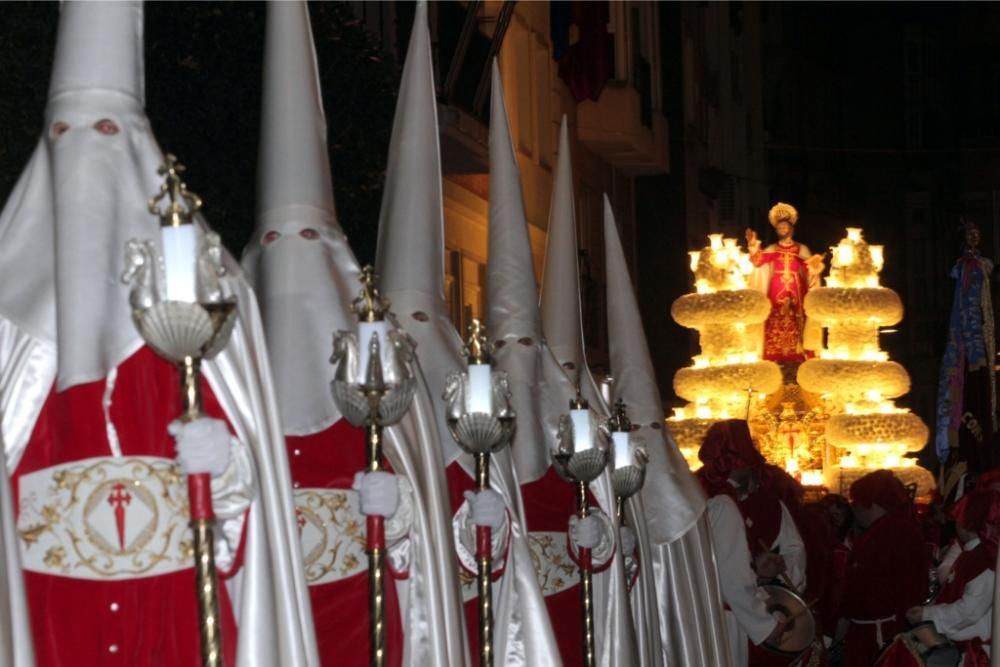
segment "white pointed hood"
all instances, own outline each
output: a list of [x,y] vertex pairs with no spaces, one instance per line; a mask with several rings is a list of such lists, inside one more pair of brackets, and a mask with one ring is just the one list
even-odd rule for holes
[[360,288],[358,264],[338,223],[334,206],[333,187],[327,151],[327,126],[322,103],[314,45],[307,5],[301,2],[275,2],[268,5],[264,68],[262,124],[258,173],[257,227],[241,262],[257,290],[263,316],[284,430],[288,435],[306,435],[324,430],[341,417],[328,388],[336,369],[326,361],[330,357],[332,335],[339,330],[354,330],[357,321],[349,306]]
[[567,118],[563,114],[560,131],[559,146],[550,211],[540,303],[542,323],[547,343],[573,383],[582,382],[581,373],[586,365],[582,329],[582,315],[578,263],[578,248],[573,184],[572,163],[569,147]]
[[158,191],[161,179],[156,172],[163,160],[143,111],[142,4],[137,2],[63,2],[43,136],[0,216],[0,279],[0,313],[34,338],[57,349],[57,389],[101,378],[142,344],[131,319],[127,288],[120,280],[125,242],[133,237],[158,238],[158,221],[146,208],[146,200]]
[[393,124],[379,225],[376,267],[380,276],[381,291],[397,305],[400,299],[447,314],[444,286],[444,235],[441,164],[430,35],[426,27],[426,2],[417,2],[414,27],[404,66]]
[[[143,344],[130,318],[129,287],[121,282],[125,242],[133,238],[160,241],[159,220],[147,211],[147,198],[158,192],[162,179],[156,172],[164,160],[142,108],[142,5],[138,2],[63,2],[54,68],[43,136],[0,218],[0,335],[6,374],[0,385],[4,442],[8,471],[14,471],[54,380],[58,389],[103,379]],[[205,378],[255,464],[255,493],[248,516],[242,569],[229,581],[240,632],[235,663],[241,667],[263,664],[314,665],[315,648],[300,555],[293,539],[295,528],[287,466],[277,425],[266,357],[256,343],[262,340],[255,300],[229,254],[224,252],[224,290],[238,301],[238,315],[228,346],[204,366]]]
[[[376,266],[383,295],[388,298],[397,321],[417,341],[417,353],[433,406],[437,439],[445,465],[460,465],[471,478],[474,469],[472,458],[462,452],[451,436],[445,420],[444,390],[447,373],[465,368],[461,339],[450,319],[444,292],[444,235],[440,156],[430,41],[426,23],[426,3],[418,1],[413,31],[404,69],[392,135],[380,223]],[[504,496],[514,525],[505,573],[494,585],[495,653],[498,663],[556,664],[557,650],[535,575],[525,533],[518,485],[507,447],[491,457],[491,485]],[[438,659],[433,664],[455,663]]]
[[144,102],[143,11],[142,2],[66,2],[61,6],[59,31],[49,88],[49,100],[55,99],[61,93],[99,90],[116,92],[135,99],[141,106]]
[[614,401],[620,398],[626,403],[632,422],[640,427],[639,435],[645,440],[649,457],[646,480],[642,493],[651,540],[657,544],[669,543],[685,533],[701,515],[705,504],[704,494],[664,427],[662,405],[640,314],[610,203],[606,196],[604,200],[609,346]]
[[542,477],[551,463],[551,455],[560,415],[568,410],[568,402],[575,394],[575,389],[542,339],[537,287],[533,266],[528,224],[525,216],[518,168],[508,122],[499,70],[493,62],[489,151],[490,168],[486,322],[489,335],[501,345],[495,355],[496,367],[508,372],[518,421],[511,451],[519,481],[523,485]]
[[[547,343],[566,373],[598,418],[607,419],[609,411],[587,364],[583,334],[572,170],[569,149],[567,118],[563,116],[560,133],[559,151],[551,203],[541,299],[541,317]],[[641,567],[630,597],[640,667],[652,667],[662,664],[656,594],[651,567]],[[638,536],[639,559],[640,563],[652,563],[641,497],[635,496],[628,503],[630,521]],[[629,636],[628,629],[618,629],[616,634]]]
[[382,293],[388,299],[398,322],[416,341],[419,361],[435,403],[435,418],[441,438],[440,443],[445,466],[461,458],[463,453],[448,433],[442,397],[447,373],[464,367],[461,339],[450,318],[444,291],[444,233],[441,164],[430,39],[426,18],[426,3],[418,2],[414,26],[403,71],[391,138],[379,226],[376,266]]
[[418,509],[416,526],[410,530],[412,557],[408,582],[409,604],[404,621],[407,628],[404,664],[464,664],[469,662],[460,586],[455,560],[439,556],[453,550],[449,519],[451,515],[445,467],[461,454],[447,431],[444,419],[443,388],[446,373],[462,368],[461,343],[448,318],[443,289],[443,231],[441,175],[435,99],[426,1],[417,3],[394,119],[380,219],[376,266],[381,293],[388,299],[395,321],[416,341],[418,362],[413,368],[422,378],[413,405],[398,427],[389,430],[388,454],[396,471],[413,482]]

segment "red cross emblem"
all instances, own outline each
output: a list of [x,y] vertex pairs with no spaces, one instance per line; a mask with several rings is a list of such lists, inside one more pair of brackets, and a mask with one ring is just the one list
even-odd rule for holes
[[123,483],[113,485],[112,490],[107,499],[109,504],[114,508],[115,520],[119,541],[120,551],[125,552],[125,518],[126,506],[131,503],[132,496],[128,493],[127,488]]

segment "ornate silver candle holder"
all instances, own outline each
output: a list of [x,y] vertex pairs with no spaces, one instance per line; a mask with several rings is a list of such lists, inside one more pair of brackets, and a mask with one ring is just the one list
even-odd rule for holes
[[[399,422],[409,409],[416,389],[416,381],[410,370],[409,363],[413,358],[414,342],[403,332],[395,329],[384,319],[390,305],[381,295],[375,283],[374,269],[367,265],[362,271],[362,290],[351,306],[359,318],[359,332],[370,332],[370,338],[359,341],[359,333],[340,331],[334,336],[332,362],[336,367],[335,376],[331,384],[333,399],[344,416],[353,426],[366,428],[366,472],[377,472],[384,468],[382,452],[383,429]],[[369,626],[370,664],[374,667],[385,665],[384,561],[385,553],[384,516],[366,516],[366,547],[369,563]],[[363,354],[362,345],[367,346],[367,355]]]
[[[217,234],[200,230],[194,222],[194,214],[203,206],[200,197],[188,191],[180,176],[185,167],[168,153],[159,173],[166,178],[159,193],[147,202],[149,211],[161,219],[161,241],[132,239],[126,243],[123,282],[131,285],[129,298],[134,323],[144,341],[161,356],[176,364],[180,371],[183,411],[181,420],[191,421],[202,416],[201,378],[201,360],[215,357],[228,343],[236,318],[236,302],[224,295],[220,278],[224,275],[221,244]],[[202,663],[206,667],[222,667],[223,662],[217,575],[214,558],[214,513],[212,509],[210,474],[188,475],[189,495],[201,638]],[[169,266],[165,259],[168,241],[175,232],[183,235],[187,242],[178,255],[176,246],[172,246]],[[178,283],[187,288],[178,292],[174,288]],[[157,204],[166,199],[168,204],[162,209]]]
[[[464,451],[475,457],[476,493],[489,489],[490,454],[506,446],[513,436],[516,415],[510,404],[510,391],[506,372],[493,370],[491,363],[493,348],[479,319],[473,319],[469,327],[469,335],[463,352],[467,358],[466,371],[453,371],[447,376],[444,397],[446,404],[446,420],[452,436]],[[479,639],[481,667],[493,667],[492,605],[491,575],[492,571],[492,530],[488,527],[477,526],[477,585],[479,600]]]

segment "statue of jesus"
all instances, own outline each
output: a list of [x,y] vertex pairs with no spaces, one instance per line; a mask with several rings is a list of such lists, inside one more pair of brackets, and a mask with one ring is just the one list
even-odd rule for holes
[[761,243],[755,231],[748,228],[745,233],[751,260],[755,268],[751,277],[751,285],[767,295],[772,304],[771,312],[764,325],[763,359],[792,362],[802,361],[813,356],[813,351],[821,346],[821,331],[817,323],[807,322],[803,305],[807,290],[819,286],[819,278],[823,268],[823,255],[813,255],[806,246],[793,240],[794,229],[799,217],[795,207],[779,201],[769,212],[769,220],[778,237],[778,242],[761,250]]

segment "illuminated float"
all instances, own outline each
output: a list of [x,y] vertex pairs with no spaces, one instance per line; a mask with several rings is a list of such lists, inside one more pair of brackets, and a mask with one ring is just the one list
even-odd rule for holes
[[771,304],[765,295],[748,287],[747,278],[753,268],[748,255],[738,247],[736,239],[713,233],[709,237],[710,245],[701,250],[690,252],[690,265],[695,281],[695,291],[677,298],[671,309],[672,318],[683,326],[697,330],[699,334],[700,354],[694,357],[692,365],[679,370],[674,377],[674,392],[689,403],[676,409],[667,421],[667,426],[692,470],[701,466],[696,455],[708,426],[716,421],[731,418],[746,418],[753,395],[775,393],[782,385],[781,370],[776,363],[761,360],[759,354],[764,322],[770,313]]
[[906,370],[879,348],[879,329],[900,323],[903,316],[902,304],[896,292],[879,284],[879,274],[883,265],[883,247],[864,242],[861,228],[847,228],[847,236],[832,249],[831,268],[824,287],[813,289],[807,295],[804,303],[807,316],[816,320],[827,330],[826,344],[817,357],[803,362],[797,372],[797,383],[807,392],[820,395],[830,416],[825,425],[824,484],[832,492],[845,494],[854,480],[872,470],[881,468],[890,469],[906,484],[915,484],[917,496],[928,494],[934,487],[933,476],[905,454],[923,449],[929,437],[928,428],[919,417],[895,405],[893,400],[909,393],[910,381]]
[[764,294],[747,286],[753,268],[748,254],[738,247],[736,240],[713,233],[706,248],[690,252],[690,267],[694,275],[694,292],[680,297],[672,304],[671,315],[680,325],[699,331],[700,352],[691,365],[676,372],[673,391],[688,404],[674,409],[667,426],[692,470],[701,467],[697,454],[707,428],[718,419],[747,418],[758,447],[769,462],[781,466],[808,487],[846,494],[851,482],[875,468],[891,469],[905,484],[914,484],[919,497],[934,489],[933,476],[905,454],[922,449],[929,437],[923,420],[892,402],[910,391],[909,373],[880,349],[879,330],[902,321],[903,306],[896,292],[879,284],[884,248],[864,242],[861,229],[848,227],[847,236],[834,247],[825,286],[812,288],[804,298],[805,313],[826,329],[826,342],[816,357],[784,369],[760,358],[764,323],[772,305]]

